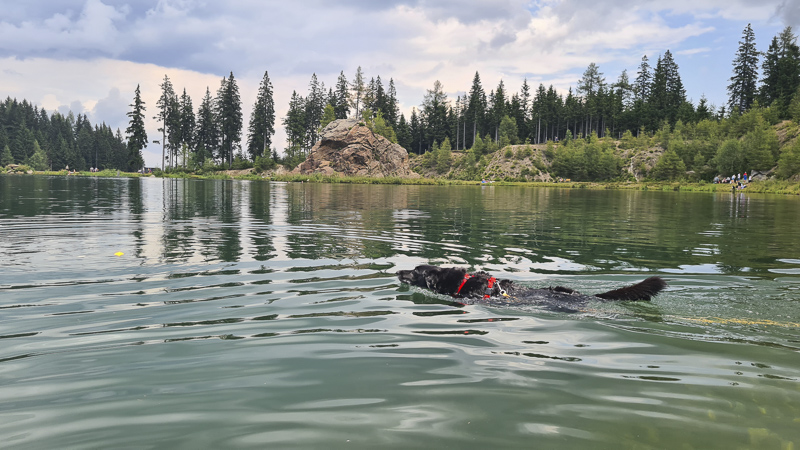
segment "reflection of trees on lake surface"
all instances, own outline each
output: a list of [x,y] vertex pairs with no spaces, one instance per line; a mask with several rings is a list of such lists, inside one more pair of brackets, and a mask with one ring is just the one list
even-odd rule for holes
[[[21,259],[73,238],[85,246],[95,241],[114,246],[132,242],[135,256],[171,263],[287,259],[377,259],[402,255],[432,262],[542,272],[653,270],[768,274],[771,269],[797,269],[792,259],[800,252],[799,211],[796,198],[739,193],[723,194],[504,187],[500,186],[415,186],[276,183],[178,179],[108,179],[75,177],[1,176],[0,181],[0,209],[5,227],[0,237],[4,257]],[[18,231],[40,228],[38,234]]]

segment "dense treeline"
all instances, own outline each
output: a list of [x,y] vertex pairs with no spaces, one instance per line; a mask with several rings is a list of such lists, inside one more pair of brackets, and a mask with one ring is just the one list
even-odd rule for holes
[[[412,126],[407,130],[399,123],[397,134],[401,144],[412,152],[421,153],[428,150],[420,164],[441,174],[453,168],[449,176],[471,179],[483,177],[489,162],[487,156],[509,144],[555,142],[561,145],[549,145],[543,159],[534,161],[530,173],[546,170],[556,176],[583,181],[625,179],[633,172],[664,180],[685,178],[710,180],[717,174],[738,174],[755,171],[766,172],[777,167],[776,175],[787,178],[800,172],[800,139],[794,139],[798,134],[797,123],[800,119],[800,50],[790,26],[774,37],[761,65],[764,78],[758,79],[760,53],[756,50],[753,30],[748,24],[733,63],[733,75],[730,79],[728,108],[709,105],[703,96],[696,106],[687,100],[677,65],[669,50],[659,57],[653,70],[647,58],[643,57],[634,80],[624,70],[615,83],[609,85],[594,63],[590,64],[574,90],[570,88],[566,97],[541,84],[532,96],[526,79],[520,92],[507,97],[503,81],[486,97],[478,72],[468,93],[456,99],[455,104],[438,111],[433,105],[447,103],[438,81],[428,93],[418,115],[412,110]],[[645,167],[642,158],[636,159],[635,154],[655,149],[663,151],[653,167]],[[451,158],[451,145],[466,151],[462,158]],[[642,166],[623,170],[629,163]],[[786,120],[792,121],[781,127],[776,126]],[[784,137],[779,139],[778,128]]]
[[91,168],[128,168],[129,157],[127,144],[119,130],[114,131],[104,123],[99,125],[92,125],[85,115],[70,113],[66,115],[56,112],[50,114],[24,100],[20,102],[8,97],[0,106],[0,166],[16,163],[28,165],[37,170],[60,170],[66,167],[77,170],[87,170]]
[[[214,98],[208,88],[195,114],[192,101],[185,91],[178,97],[167,74],[161,85],[161,95],[156,104],[157,113],[154,118],[160,123],[162,150],[162,169],[165,164],[172,169],[179,168],[194,170],[219,164],[229,167],[237,166],[246,160],[241,144],[243,121],[241,100],[237,81],[232,73],[227,77],[223,77]],[[271,152],[271,143],[274,132],[275,115],[272,84],[266,71],[260,84],[248,129],[247,152],[250,160],[259,162],[263,160],[270,161],[278,157]]]
[[394,82],[391,78],[386,88],[379,75],[366,83],[361,67],[358,67],[353,81],[349,83],[343,71],[338,77],[335,88],[325,89],[325,84],[318,81],[316,74],[312,75],[307,96],[303,97],[293,90],[287,114],[283,121],[287,135],[287,143],[284,162],[292,166],[304,160],[311,148],[318,139],[321,128],[332,120],[349,118],[351,111],[354,117],[362,118],[367,122],[376,121],[394,128],[397,124],[399,110]]
[[[487,94],[477,71],[469,91],[451,101],[438,80],[427,92],[419,108],[413,108],[409,119],[397,113],[393,82],[385,93],[379,76],[366,85],[360,67],[351,83],[341,73],[335,89],[326,94],[324,87],[313,75],[308,96],[304,98],[294,92],[284,124],[287,128],[289,148],[287,155],[300,162],[315,141],[326,109],[331,110],[328,117],[345,118],[351,110],[360,118],[359,107],[384,120],[390,134],[411,153],[426,154],[423,164],[441,174],[453,168],[474,165],[474,170],[459,170],[461,174],[479,175],[488,155],[511,144],[561,142],[548,152],[554,174],[575,179],[599,180],[625,177],[621,168],[635,151],[656,147],[664,151],[663,156],[647,175],[662,179],[685,177],[711,179],[715,173],[736,173],[751,170],[767,171],[784,161],[778,173],[786,176],[795,173],[788,168],[792,147],[786,147],[786,156],[780,151],[775,126],[785,119],[800,120],[800,54],[793,31],[789,26],[773,39],[766,54],[756,50],[753,29],[748,25],[744,31],[733,65],[727,105],[713,106],[702,96],[695,106],[687,97],[678,66],[669,50],[658,56],[653,67],[647,56],[643,57],[632,80],[625,70],[610,84],[595,63],[590,64],[577,84],[564,95],[541,83],[535,90],[524,79],[519,93],[509,94],[502,80]],[[451,150],[466,150],[465,158],[458,160],[452,157]],[[763,54],[762,76],[759,80],[759,62]],[[796,130],[790,128],[783,131],[794,137]]]

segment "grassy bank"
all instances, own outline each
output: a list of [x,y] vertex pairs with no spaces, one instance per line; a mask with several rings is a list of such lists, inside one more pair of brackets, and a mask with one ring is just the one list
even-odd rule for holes
[[[216,175],[214,176],[195,175],[191,178],[228,179],[259,181],[302,182],[344,184],[383,184],[406,185],[473,185],[536,187],[582,189],[652,190],[659,191],[704,192],[731,192],[732,188],[729,184],[722,184],[687,182],[565,182],[567,183],[497,181],[485,184],[479,181],[452,180],[443,178],[407,178],[391,177],[381,178],[311,175],[282,175],[264,176],[257,174],[250,174],[231,177]],[[800,183],[785,181],[768,180],[750,183],[745,189],[736,191],[740,192],[800,195]]]
[[[230,175],[226,173],[217,172],[204,174],[184,173],[158,173],[158,177],[169,178],[212,179],[291,182],[347,184],[380,184],[403,185],[482,185],[480,181],[449,180],[444,178],[407,178],[391,177],[381,178],[311,175],[266,175],[258,174]],[[715,192],[728,193],[732,190],[729,184],[721,184],[686,182],[568,182],[564,183],[495,181],[484,186],[508,186],[573,189],[601,189],[700,192]],[[766,181],[751,182],[747,188],[736,192],[793,195],[800,195],[800,183],[787,181],[770,180]],[[156,175],[106,170],[98,172],[71,172],[63,171],[53,171],[33,172],[34,175],[50,175],[94,177],[147,177]],[[0,173],[26,174],[28,172],[8,172],[0,171]]]

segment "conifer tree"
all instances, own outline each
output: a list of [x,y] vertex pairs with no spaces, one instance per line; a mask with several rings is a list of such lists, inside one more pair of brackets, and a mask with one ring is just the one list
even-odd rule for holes
[[320,130],[323,130],[327,125],[336,120],[334,107],[330,103],[326,104],[322,118],[320,122]]
[[446,172],[450,169],[452,161],[451,142],[450,144],[449,138],[445,138],[441,145],[434,153],[435,163],[436,168],[437,172],[441,174]]
[[223,161],[227,160],[229,168],[232,166],[234,151],[240,149],[240,143],[242,123],[241,101],[237,83],[231,71],[228,78],[223,78],[216,100],[217,118],[220,134],[220,157]]
[[757,92],[758,68],[759,53],[756,49],[755,42],[755,35],[749,23],[743,32],[733,64],[733,75],[730,79],[730,83],[727,88],[729,95],[729,99],[728,104],[731,111],[737,108],[740,114],[749,110],[755,100]]
[[377,110],[376,104],[377,88],[377,84],[375,78],[371,78],[369,82],[366,86],[366,88],[362,102],[362,111],[368,109],[374,112]]
[[653,80],[649,100],[650,105],[657,121],[667,120],[670,124],[674,124],[678,117],[679,108],[686,102],[686,96],[679,73],[679,69],[672,56],[671,52],[668,49],[663,56],[659,57],[653,76]]
[[[145,103],[141,98],[140,87],[138,84],[134,96],[133,103],[129,105],[132,109],[126,115],[130,118],[129,125],[126,130],[127,140],[127,159],[126,164],[128,170],[133,171],[137,170],[143,166],[142,149],[147,147],[147,136],[144,121]],[[66,142],[62,142],[62,146],[66,145]]]
[[167,116],[167,148],[170,154],[169,161],[170,167],[177,167],[178,162],[177,158],[179,150],[183,141],[182,132],[181,103],[176,93],[169,104]]
[[646,55],[643,55],[634,84],[634,93],[636,100],[646,101],[650,96],[650,91],[652,80],[652,74],[648,59]]
[[518,144],[518,128],[515,119],[507,115],[506,114],[501,121],[499,128],[499,133],[501,145],[500,144],[501,148],[511,144]]
[[34,153],[26,160],[26,164],[32,168],[37,171],[43,171],[48,169],[48,163],[47,156],[44,151],[36,140],[34,142]]
[[[288,148],[301,152],[306,139],[305,99],[293,90],[287,114],[283,120],[283,124],[286,130]],[[300,155],[287,155],[287,157],[294,157]]]
[[168,144],[167,143],[167,134],[170,132],[169,127],[169,119],[171,108],[174,102],[175,94],[173,86],[168,76],[166,74],[163,81],[160,86],[161,90],[161,95],[156,104],[158,114],[152,118],[162,123],[159,129],[162,133],[162,139],[160,143],[162,147],[162,156],[161,165],[163,170],[167,156],[166,152]]
[[[5,127],[2,123],[3,122],[2,105],[0,103],[0,148],[4,148],[9,146],[9,142]],[[11,164],[14,163],[12,159],[12,162],[1,165]],[[9,151],[10,153],[10,146]],[[13,159],[13,155],[12,158]]]
[[485,92],[482,86],[479,73],[476,71],[469,93],[469,99],[465,114],[465,119],[468,130],[466,134],[465,141],[466,146],[472,146],[476,137],[480,136],[484,131],[484,119],[487,103]]
[[633,112],[636,119],[635,127],[637,136],[640,129],[651,124],[651,117],[649,100],[650,100],[652,84],[652,70],[646,55],[643,56],[637,71],[637,75],[633,85],[634,102],[633,103]]
[[324,84],[319,83],[316,74],[312,74],[311,80],[309,84],[309,93],[306,98],[305,111],[305,129],[305,142],[301,145],[306,151],[314,145],[318,139],[318,133],[320,129],[320,123],[323,115],[326,102],[324,88]]
[[791,27],[787,26],[778,36],[774,37],[765,56],[762,68],[763,72],[761,95],[764,105],[769,106],[774,104],[778,107],[780,118],[788,118],[788,107],[795,92],[800,85],[800,48],[797,44],[797,38],[794,34]]
[[410,152],[412,148],[412,137],[409,125],[405,118],[404,114],[401,114],[398,122],[396,134],[397,136],[398,144]]
[[490,94],[490,102],[488,114],[490,118],[490,131],[494,136],[496,143],[499,139],[499,127],[502,120],[507,114],[507,100],[503,80],[501,79],[496,90]]
[[524,78],[519,97],[522,115],[521,120],[517,117],[517,123],[519,130],[519,136],[521,140],[529,139],[530,135],[528,126],[530,125],[528,123],[530,116],[531,96],[530,87],[527,82],[527,78]]
[[388,88],[386,93],[385,108],[383,111],[387,124],[393,127],[398,124],[398,113],[399,109],[398,107],[396,87],[392,78],[390,78]]
[[362,70],[360,66],[358,66],[354,79],[350,86],[349,104],[355,110],[355,117],[360,117],[361,104],[366,92],[366,88]]
[[347,80],[343,71],[342,70],[337,80],[335,94],[335,103],[333,103],[336,119],[346,119],[349,113],[350,109],[348,100],[349,96],[349,85]]
[[185,145],[189,149],[194,149],[195,145],[195,137],[196,119],[191,98],[187,93],[185,87],[180,99],[180,142],[181,146]]
[[251,116],[248,131],[248,153],[254,162],[258,156],[270,156],[271,139],[275,132],[275,117],[273,93],[273,88],[266,70],[261,81]]
[[447,118],[447,97],[443,89],[443,85],[440,81],[436,80],[432,89],[427,90],[421,106],[422,119],[426,125],[426,132],[425,144],[431,144],[434,142],[443,142],[448,133]]
[[14,163],[14,159],[9,146],[6,143],[3,147],[2,155],[1,153],[0,156],[0,166],[6,166]]
[[418,115],[416,108],[412,108],[412,111],[409,123],[409,127],[411,136],[411,151],[420,154],[422,153],[424,126]]
[[196,126],[194,139],[195,143],[195,159],[199,164],[203,164],[207,159],[213,159],[214,155],[218,153],[219,139],[219,130],[215,115],[214,100],[210,93],[210,89],[207,87],[205,95],[198,109]]

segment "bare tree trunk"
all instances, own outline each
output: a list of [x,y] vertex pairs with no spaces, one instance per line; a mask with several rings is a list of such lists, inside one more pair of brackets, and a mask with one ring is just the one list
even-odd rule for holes
[[537,144],[540,144],[541,142],[541,118],[540,115],[538,119],[537,132]]
[[458,126],[459,122],[457,119],[456,134],[456,144],[455,149],[458,150],[459,148],[459,133]]
[[162,167],[162,171],[164,171],[165,167],[165,160],[166,155],[165,150],[166,152],[165,135],[165,130],[166,129],[162,128],[162,142],[161,140],[162,148],[162,158],[161,162]]

